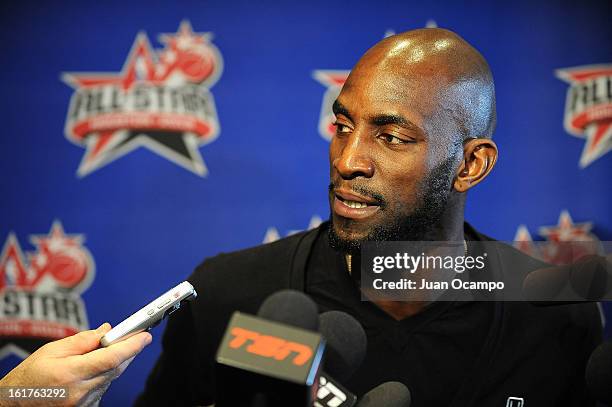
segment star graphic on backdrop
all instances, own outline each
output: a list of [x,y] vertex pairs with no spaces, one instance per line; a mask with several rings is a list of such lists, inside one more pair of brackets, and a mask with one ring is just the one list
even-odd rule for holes
[[567,242],[578,241],[587,239],[591,240],[591,236],[590,232],[593,226],[592,222],[574,223],[568,211],[563,209],[559,217],[558,224],[554,226],[543,226],[539,228],[539,234],[543,237],[550,241],[559,242]]
[[[88,324],[84,305],[78,295],[87,287],[93,278],[94,270],[94,263],[87,249],[82,246],[85,239],[83,234],[66,234],[60,220],[55,220],[47,234],[30,235],[30,241],[36,250],[24,254],[14,233],[10,233],[0,256],[0,292],[11,292],[29,303],[29,308],[18,307],[11,311],[10,318],[0,321],[0,359],[11,354],[24,358],[30,353],[46,343],[88,328]],[[72,305],[61,313],[57,308],[50,315],[45,309],[48,300],[58,301],[68,299]],[[59,281],[68,282],[70,278],[77,284],[57,286],[53,283]],[[70,316],[74,312],[77,317]]]
[[[84,140],[86,151],[76,175],[82,177],[141,147],[148,149],[201,176],[207,175],[207,168],[198,149],[201,142],[195,134],[185,132],[138,129],[112,129],[112,130],[90,133]],[[188,21],[183,21],[176,34],[161,34],[160,39],[167,47],[159,53],[159,61],[144,32],[138,34],[129,53],[122,69],[119,73],[66,73],[62,75],[63,81],[75,89],[112,85],[119,87],[125,92],[142,82],[152,85],[163,85],[173,72],[172,58],[176,58],[175,50],[187,47],[206,46],[206,42],[210,37],[210,33],[194,33]]]
[[583,256],[591,254],[602,254],[604,251],[600,240],[592,232],[593,222],[585,222],[575,223],[567,210],[563,210],[560,215],[557,225],[547,226],[543,226],[539,228],[539,234],[546,240],[540,241],[534,241],[531,236],[526,226],[520,225],[515,235],[513,246],[525,253],[531,256],[552,264],[568,264],[576,261]]
[[24,261],[24,256],[18,241],[14,233],[11,232],[6,241],[0,256],[0,290],[7,286],[21,286],[26,285],[28,281],[31,277],[27,266]]
[[[572,135],[586,139],[579,163],[580,167],[584,168],[597,159],[601,157],[612,149],[612,112],[612,105],[609,101],[596,106],[596,110],[591,111],[587,108],[587,117],[589,121],[579,126],[571,123],[572,118],[565,117],[565,128]],[[612,64],[606,65],[595,65],[572,68],[560,69],[556,70],[556,76],[566,82],[573,86],[590,81],[603,76],[608,76],[608,81],[612,81]],[[592,117],[597,115],[597,119]]]
[[37,268],[43,268],[48,260],[48,254],[68,250],[77,249],[81,249],[84,242],[84,237],[80,234],[69,235],[65,233],[62,224],[57,220],[53,222],[51,229],[47,235],[32,235],[30,238],[30,242],[37,248],[37,252],[28,252],[27,255],[29,264]]
[[538,250],[528,229],[525,225],[520,225],[517,230],[517,231],[513,240],[513,246],[519,250],[533,257],[538,256]]
[[[66,234],[60,221],[54,221],[48,234],[46,235],[30,235],[30,242],[36,247],[36,251],[31,252],[27,252],[25,258],[16,236],[12,233],[10,234],[0,257],[0,275],[4,278],[0,280],[0,288],[7,285],[30,289],[36,287],[43,275],[39,271],[45,268],[53,255],[56,253],[71,253],[84,250],[83,246],[84,238],[82,234]],[[93,267],[89,264],[89,268]]]

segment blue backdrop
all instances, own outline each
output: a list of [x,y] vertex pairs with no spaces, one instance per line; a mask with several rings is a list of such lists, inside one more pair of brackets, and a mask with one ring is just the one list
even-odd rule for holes
[[[501,156],[491,176],[470,193],[466,218],[480,230],[501,240],[512,240],[520,229],[540,241],[539,227],[559,225],[567,233],[582,233],[593,239],[612,240],[612,152],[610,82],[612,75],[612,6],[607,2],[424,2],[380,1],[372,2],[189,1],[185,2],[51,2],[2,4],[0,32],[2,49],[0,112],[2,116],[0,234],[5,243],[0,263],[0,287],[6,294],[1,314],[2,374],[17,363],[32,336],[52,336],[109,321],[114,324],[185,277],[204,257],[262,243],[310,226],[327,217],[328,143],[320,118],[345,74],[364,51],[388,33],[435,25],[457,31],[488,59],[496,81],[498,121],[495,137]],[[124,405],[134,400],[158,354],[162,329],[156,329],[154,342],[109,389],[104,401],[109,405]],[[40,303],[30,310],[18,292],[36,290]],[[57,304],[66,296],[72,301],[65,311],[45,305],[44,292]],[[578,104],[566,112],[566,94],[575,91]],[[113,89],[129,93],[122,100]]]

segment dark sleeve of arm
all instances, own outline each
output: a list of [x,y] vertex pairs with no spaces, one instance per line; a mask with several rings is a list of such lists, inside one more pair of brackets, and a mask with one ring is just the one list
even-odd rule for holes
[[212,373],[209,367],[200,365],[202,359],[198,352],[197,339],[195,331],[192,306],[188,302],[169,317],[166,329],[162,339],[162,352],[147,380],[144,391],[136,400],[134,406],[183,406],[206,405],[212,404],[213,393]]

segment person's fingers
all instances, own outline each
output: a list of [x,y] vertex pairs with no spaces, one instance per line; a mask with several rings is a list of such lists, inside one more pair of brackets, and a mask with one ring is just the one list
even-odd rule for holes
[[100,340],[103,335],[111,329],[110,324],[104,322],[101,326],[94,330],[83,331],[76,334],[48,344],[44,346],[40,349],[40,353],[53,357],[62,357],[76,355],[81,355],[92,351],[100,346]]
[[115,369],[110,370],[86,380],[79,382],[79,386],[74,393],[77,403],[80,407],[94,405],[102,396],[106,392],[112,381],[122,374],[129,365],[135,358],[135,356],[123,362]]
[[74,369],[82,374],[84,378],[91,378],[109,371],[118,371],[117,375],[121,373],[119,370],[121,365],[128,360],[134,357],[146,346],[152,341],[152,336],[147,332],[142,332],[138,334],[104,348],[100,348],[79,357],[73,357]]
[[91,406],[96,405],[108,388],[114,378],[109,372],[83,381],[78,382],[78,385],[72,387],[69,392],[70,398],[68,405],[77,405],[80,407]]
[[135,358],[135,356],[134,356],[129,359],[125,361],[118,366],[117,373],[118,373],[117,376],[121,375],[127,368]]
[[85,384],[87,384],[88,392],[78,401],[77,405],[80,407],[91,407],[98,406],[101,399],[108,389],[111,383],[112,379],[104,380],[99,376],[95,382],[89,382]]

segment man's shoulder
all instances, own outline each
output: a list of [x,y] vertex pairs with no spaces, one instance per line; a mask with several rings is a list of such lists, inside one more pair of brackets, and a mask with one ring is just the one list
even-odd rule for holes
[[[210,272],[232,270],[252,270],[258,266],[273,267],[279,265],[284,265],[291,260],[301,242],[309,236],[318,233],[320,227],[305,231],[296,233],[284,238],[271,242],[231,252],[223,252],[206,259],[196,268],[196,272],[210,269]],[[240,266],[246,266],[246,269]]]
[[[507,329],[516,329],[516,333],[520,335],[527,324],[533,328],[532,334],[538,331],[548,334],[553,330],[559,333],[571,331],[596,338],[601,335],[602,317],[600,309],[596,303],[584,303],[550,306],[540,306],[524,301],[514,301],[505,303]],[[523,252],[512,245],[497,240],[479,232],[470,226],[466,224],[472,234],[481,242],[493,244],[499,257],[502,272],[507,279],[521,283],[527,274],[534,270],[551,267],[551,264],[535,258]]]
[[290,287],[290,280],[293,266],[296,256],[302,252],[309,250],[311,241],[316,237],[323,226],[295,234],[276,241],[241,250],[220,254],[206,259],[199,265],[188,279],[196,288],[206,292],[213,290],[217,290],[216,294],[234,298],[247,298],[250,293],[262,295],[281,289]]

